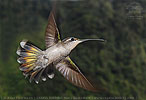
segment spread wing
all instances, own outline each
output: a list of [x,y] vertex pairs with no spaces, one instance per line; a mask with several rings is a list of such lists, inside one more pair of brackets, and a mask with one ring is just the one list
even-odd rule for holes
[[96,91],[96,90],[92,85],[85,77],[80,71],[77,66],[73,63],[69,57],[67,57],[67,58],[63,60],[55,66],[58,71],[61,72],[62,75],[69,81],[73,84],[77,86],[85,89],[88,90],[92,91]]
[[55,20],[53,13],[53,12],[52,10],[49,16],[48,23],[46,30],[45,37],[46,48],[47,48],[55,44],[59,41],[60,41],[60,37],[59,33]]

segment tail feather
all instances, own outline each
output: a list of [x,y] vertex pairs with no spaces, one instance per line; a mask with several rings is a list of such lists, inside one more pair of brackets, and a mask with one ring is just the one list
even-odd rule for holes
[[36,54],[31,52],[25,51],[22,49],[18,48],[18,49],[16,53],[20,56],[27,57],[35,57]]
[[[29,81],[32,82],[32,80],[35,80],[35,77],[38,73],[39,75],[39,72],[43,69],[38,69],[40,70],[37,70],[31,73],[31,75]],[[39,83],[37,81],[34,82]]]
[[21,57],[16,60],[21,64],[27,64],[25,63],[29,64],[27,63],[32,63],[36,62],[37,59],[36,58],[26,57]]
[[25,50],[29,52],[37,54],[35,53],[39,53],[43,50],[41,50],[35,46],[31,43],[26,40],[22,40],[24,41],[20,42],[20,46]]
[[46,67],[42,74],[42,78],[41,76],[42,81],[46,81],[48,72],[48,69],[49,71],[48,67]]
[[19,68],[23,73],[25,77],[28,77],[29,75],[30,80],[29,78],[30,82],[33,80],[37,83],[39,82],[40,77],[42,76],[42,78],[42,79],[46,80],[44,78],[44,74],[43,77],[42,75],[42,73],[44,73],[45,68],[44,68],[41,66],[37,64],[37,60],[39,59],[38,56],[40,56],[42,52],[42,50],[41,50],[29,42],[25,40],[24,39],[21,43],[20,41],[20,46],[22,47],[18,48],[18,49],[16,53],[20,56],[19,57],[17,60],[19,64],[20,62],[20,66]]
[[39,81],[42,76],[42,74],[45,69],[40,69],[40,72],[39,70],[38,74],[35,75],[34,79],[36,83],[39,83]]
[[18,68],[22,71],[24,71],[31,70],[35,67],[33,63],[29,63],[27,64],[23,64]]

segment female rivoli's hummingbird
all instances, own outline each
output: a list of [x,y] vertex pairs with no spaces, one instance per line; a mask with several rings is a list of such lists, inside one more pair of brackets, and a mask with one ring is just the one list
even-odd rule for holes
[[80,43],[91,40],[104,41],[103,39],[80,39],[72,37],[65,38],[65,39],[61,41],[59,34],[58,28],[57,28],[53,13],[52,11],[49,16],[48,23],[46,30],[45,39],[46,46],[46,50],[43,51],[38,48],[31,43],[25,40],[24,40],[20,42],[20,46],[17,51],[17,53],[19,56],[18,60],[17,61],[21,64],[20,66],[20,70],[23,72],[24,76],[29,77],[30,83],[33,79],[36,83],[39,83],[40,78],[44,81],[46,81],[47,76],[48,77],[52,79],[54,77],[54,73],[53,68],[55,68],[69,81],[73,84],[82,88],[92,91],[96,91],[96,90],[93,86],[86,78],[81,72],[77,66],[73,63],[69,56],[69,55],[74,48]]

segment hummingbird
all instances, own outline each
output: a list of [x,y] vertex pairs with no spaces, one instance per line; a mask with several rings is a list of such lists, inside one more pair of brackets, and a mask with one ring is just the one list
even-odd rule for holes
[[71,59],[69,56],[72,50],[79,44],[86,41],[90,41],[91,40],[104,42],[104,39],[80,39],[73,37],[68,37],[62,40],[60,39],[60,35],[56,24],[54,14],[52,10],[51,12],[48,19],[48,23],[45,34],[45,39],[46,49],[44,50],[39,49],[39,48],[27,40],[23,40],[20,42],[20,46],[18,48],[16,52],[18,56],[19,56],[17,60],[20,65],[19,69],[20,69],[25,77],[29,77],[29,81],[31,82],[33,81],[38,84],[40,80],[45,81],[47,80],[47,78],[53,79],[55,74],[54,71],[54,69],[58,70],[62,75],[65,78],[74,85],[87,90],[91,91],[95,91],[97,90],[87,79],[82,73],[77,66]]

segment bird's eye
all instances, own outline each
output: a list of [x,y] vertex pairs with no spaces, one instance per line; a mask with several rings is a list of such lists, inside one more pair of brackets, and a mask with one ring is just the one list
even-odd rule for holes
[[76,39],[72,38],[71,37],[71,41],[74,41]]

